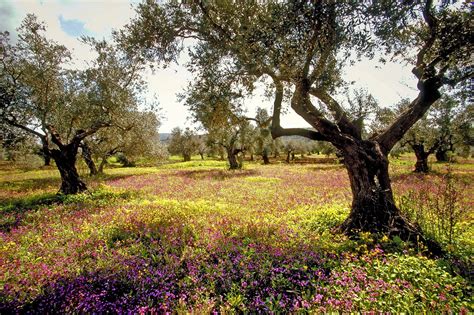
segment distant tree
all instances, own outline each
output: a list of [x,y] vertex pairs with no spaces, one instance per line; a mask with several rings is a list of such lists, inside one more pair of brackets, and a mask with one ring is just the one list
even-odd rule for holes
[[286,155],[286,163],[290,163],[290,161],[294,159],[294,152],[296,148],[297,145],[295,140],[291,139],[292,140],[283,141],[282,143],[282,147]]
[[271,128],[270,130],[271,122],[271,117],[268,113],[266,109],[258,107],[256,112],[255,121],[257,125],[255,132],[255,139],[256,151],[259,152],[265,165],[270,164],[269,156],[272,150],[273,146],[273,140],[271,136]]
[[[394,201],[388,169],[388,154],[393,147],[441,96],[443,87],[454,86],[472,77],[472,12],[468,5],[451,6],[446,0],[435,5],[433,0],[417,1],[323,1],[308,2],[265,2],[251,1],[235,2],[221,1],[213,2],[193,1],[184,3],[147,1],[137,7],[137,17],[119,34],[121,42],[130,53],[142,53],[143,58],[167,62],[174,59],[183,49],[182,38],[195,38],[196,47],[191,51],[192,67],[198,81],[211,75],[210,70],[217,69],[217,73],[232,73],[234,83],[245,86],[262,79],[274,90],[272,136],[298,135],[330,142],[341,152],[350,180],[353,195],[352,210],[341,229],[349,234],[365,231],[395,234],[406,240],[424,239],[421,232],[403,218]],[[351,54],[373,56],[377,50],[383,50],[388,57],[400,58],[412,65],[417,82],[418,95],[404,112],[399,114],[389,126],[373,138],[365,138],[342,105],[333,97],[344,83],[342,67],[351,61]],[[289,91],[291,108],[315,129],[283,128],[280,123],[285,90]],[[215,85],[220,91],[232,90],[231,84]],[[316,99],[327,110],[322,110],[312,102]],[[235,107],[242,104],[233,103]]]
[[236,77],[233,73],[226,73],[216,62],[221,56],[209,54],[203,56],[202,62],[210,66],[201,69],[204,74],[190,86],[187,91],[180,96],[191,112],[195,121],[201,124],[206,131],[208,136],[208,142],[212,145],[220,146],[225,149],[230,169],[241,169],[243,160],[238,157],[245,151],[245,144],[252,140],[249,136],[250,126],[238,104],[242,97],[242,93],[234,87],[233,83]]
[[283,143],[281,138],[275,138],[277,139],[273,139],[273,141],[271,145],[271,147],[273,154],[274,158],[278,158],[283,149]]
[[[99,131],[82,144],[82,148],[83,156],[92,174],[95,166],[93,158],[101,161],[96,173],[103,173],[104,166],[107,164],[107,159],[116,154],[120,153],[128,159],[134,159],[147,156],[152,157],[157,154],[158,147],[160,144],[158,130],[160,124],[155,112],[147,112],[132,110],[124,113],[112,123],[110,127]],[[87,150],[87,146],[91,155],[91,161],[84,154]]]
[[[429,172],[428,159],[430,155],[436,154],[438,160],[443,161],[448,161],[447,151],[453,151],[460,128],[461,121],[457,117],[461,115],[462,109],[454,97],[444,96],[433,105],[423,118],[418,121],[405,135],[401,142],[402,145],[409,146],[414,152],[417,159],[414,172],[425,173]],[[403,111],[409,104],[409,100],[403,100],[398,105],[399,111]]]
[[225,152],[227,156],[227,160],[229,165],[229,169],[234,170],[241,169],[243,165],[243,160],[239,157],[245,150],[244,144],[241,142],[242,138],[241,135],[245,133],[246,127],[244,121],[239,121],[243,124],[238,124],[236,123],[230,124],[226,127],[212,127],[208,129],[208,140],[212,145],[216,145],[222,148]]
[[184,131],[181,128],[177,127],[172,130],[169,144],[168,149],[171,154],[175,154],[182,155],[184,161],[190,161],[192,156],[198,149],[199,145],[196,133],[187,127]]
[[136,92],[141,83],[138,76],[139,64],[121,56],[115,48],[104,42],[97,42],[90,39],[86,40],[96,52],[98,56],[88,69],[81,71],[69,70],[67,63],[70,59],[70,53],[65,47],[46,38],[43,34],[45,27],[34,15],[28,15],[18,30],[18,39],[16,43],[11,43],[7,32],[0,33],[0,58],[2,62],[0,66],[0,120],[11,127],[20,129],[38,138],[42,145],[43,152],[53,159],[60,173],[62,182],[60,192],[64,194],[73,194],[86,190],[86,185],[79,177],[75,164],[78,150],[83,140],[100,130],[109,126],[114,119],[137,104]]
[[461,155],[467,157],[472,153],[474,146],[474,104],[471,103],[467,105],[461,113],[456,117],[455,124],[457,127],[457,132],[455,135],[456,139],[455,146],[456,152]]
[[14,129],[7,125],[0,123],[0,147],[3,154],[3,158],[9,161],[16,161],[18,157],[23,155],[30,154],[36,154],[41,156],[45,161],[45,165],[49,165],[49,156],[44,156],[41,151],[41,146],[37,142],[35,138],[30,134],[22,130],[18,129]]
[[208,147],[207,142],[207,137],[204,135],[197,135],[197,141],[198,145],[197,150],[201,158],[201,160],[204,160],[204,157],[206,153],[208,153],[210,148]]

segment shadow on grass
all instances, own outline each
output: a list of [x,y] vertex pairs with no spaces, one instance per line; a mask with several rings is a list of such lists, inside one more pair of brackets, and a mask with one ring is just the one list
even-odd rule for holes
[[37,211],[46,207],[53,206],[74,204],[78,205],[78,209],[82,209],[87,204],[91,204],[95,207],[100,207],[109,205],[118,200],[124,200],[133,198],[137,196],[137,192],[123,191],[112,191],[105,188],[98,186],[83,193],[75,195],[65,195],[48,192],[0,201],[0,232],[8,232],[13,228],[17,227],[21,224],[23,220],[30,212]]
[[255,170],[221,170],[216,169],[212,170],[195,170],[179,171],[171,176],[185,177],[198,180],[201,179],[206,179],[225,180],[233,178],[252,176],[259,173]]
[[324,165],[320,165],[308,168],[309,170],[314,171],[334,170],[340,170],[344,169],[344,165],[340,164],[333,164],[335,165],[330,164],[326,164]]
[[[433,177],[441,179],[447,175],[446,171],[434,170],[429,171],[431,172],[425,173],[417,173],[412,171],[394,174],[390,176],[393,183],[401,182],[412,179],[431,181]],[[452,173],[454,179],[459,182],[467,185],[472,182],[472,174],[468,173],[459,173],[454,169]]]
[[0,201],[0,232],[8,232],[13,228],[19,226],[22,220],[27,213],[31,211],[36,211],[37,209],[55,204],[61,204],[64,200],[64,196],[53,193],[42,193],[44,194],[35,195],[19,198],[12,199],[5,201]]
[[44,189],[52,187],[57,187],[59,190],[60,184],[60,179],[57,177],[44,177],[46,178],[28,179],[21,179],[5,181],[0,183],[0,189],[3,190],[26,191],[34,189]]

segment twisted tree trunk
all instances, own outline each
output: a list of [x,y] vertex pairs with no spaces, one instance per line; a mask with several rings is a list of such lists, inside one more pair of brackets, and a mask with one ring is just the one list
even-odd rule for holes
[[81,181],[75,165],[76,161],[76,156],[78,152],[78,145],[73,143],[64,146],[60,149],[56,149],[50,150],[53,158],[56,164],[61,176],[61,184],[60,193],[65,194],[76,194],[87,190],[87,187],[85,183]]
[[406,222],[401,218],[400,213],[394,202],[388,171],[388,158],[380,152],[377,152],[377,144],[368,142],[364,147],[356,145],[348,147],[343,149],[344,160],[344,164],[348,172],[353,197],[351,213],[342,226],[345,231],[353,231],[390,232],[394,230],[406,229]]
[[286,163],[290,163],[291,151],[289,151],[287,152]]
[[428,159],[428,155],[426,151],[425,153],[424,147],[422,144],[420,145],[416,145],[412,146],[413,149],[415,153],[415,155],[417,159],[415,164],[415,168],[414,172],[419,173],[427,173],[429,172]]
[[229,164],[229,169],[233,170],[240,169],[242,168],[242,164],[239,162],[238,157],[238,153],[242,151],[241,150],[233,148],[234,147],[229,147],[227,148],[226,149],[227,153],[227,157]]
[[187,153],[184,153],[182,154],[183,156],[184,163],[185,162],[191,161],[191,154]]
[[362,143],[347,147],[343,149],[344,163],[349,175],[353,197],[351,211],[349,216],[341,226],[341,229],[347,234],[353,235],[361,232],[382,233],[389,236],[394,235],[398,236],[402,239],[416,244],[420,241],[426,244],[433,254],[437,255],[441,253],[441,249],[438,244],[424,238],[422,231],[416,226],[410,223],[401,214],[394,201],[388,169],[389,162],[387,157],[380,148],[377,142],[366,141],[362,141]]

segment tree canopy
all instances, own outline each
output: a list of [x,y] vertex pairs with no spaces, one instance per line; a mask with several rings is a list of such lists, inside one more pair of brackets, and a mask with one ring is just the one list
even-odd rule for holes
[[[149,0],[137,6],[137,18],[115,35],[130,55],[139,55],[147,61],[170,62],[185,48],[184,41],[191,38],[194,44],[190,51],[191,69],[199,79],[217,76],[219,84],[212,85],[224,94],[242,89],[251,90],[257,80],[263,79],[267,87],[274,90],[272,113],[272,136],[297,135],[330,142],[341,151],[349,176],[354,197],[351,214],[343,226],[346,231],[360,230],[393,232],[406,237],[415,234],[400,214],[394,203],[388,171],[387,155],[393,147],[442,95],[442,88],[456,85],[472,76],[472,29],[469,22],[472,14],[467,4],[453,6],[447,2],[435,3],[431,0],[421,1],[326,1],[302,2],[252,1],[238,2],[226,1],[210,2],[200,1],[159,3]],[[362,131],[335,97],[336,92],[345,85],[343,67],[359,56],[373,57],[381,50],[388,58],[401,59],[413,67],[412,72],[417,80],[418,96],[384,130],[368,139],[364,139]],[[280,121],[286,95],[293,110],[312,126],[314,130],[298,128],[282,128]],[[233,102],[220,103],[228,108],[239,105]]]
[[85,184],[80,180],[75,167],[76,154],[82,141],[99,130],[110,126],[127,112],[136,110],[143,84],[140,78],[141,65],[120,53],[116,47],[104,41],[97,41],[91,38],[84,39],[98,55],[86,70],[72,70],[69,63],[71,55],[66,47],[46,38],[44,34],[46,27],[33,15],[28,15],[18,30],[18,39],[16,43],[12,43],[7,32],[1,33],[0,42],[0,92],[1,98],[0,117],[2,122],[36,136],[42,143],[43,152],[54,159],[61,174],[62,182],[61,193],[75,193],[86,189]]

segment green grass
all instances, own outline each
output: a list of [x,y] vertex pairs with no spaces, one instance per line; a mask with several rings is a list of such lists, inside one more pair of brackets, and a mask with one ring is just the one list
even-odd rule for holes
[[[347,173],[341,165],[321,164],[272,164],[246,163],[244,170],[228,171],[225,161],[195,159],[189,162],[174,162],[155,167],[109,168],[103,176],[85,178],[90,189],[86,193],[73,196],[56,196],[60,181],[55,169],[23,170],[4,166],[0,168],[0,229],[0,311],[3,303],[10,308],[41,311],[41,305],[49,305],[47,311],[66,313],[114,312],[116,306],[131,312],[162,312],[166,311],[208,313],[212,310],[224,313],[243,312],[322,312],[341,311],[425,312],[432,313],[473,311],[471,281],[467,275],[471,267],[474,237],[472,205],[474,167],[472,163],[451,165],[451,173],[461,184],[459,205],[468,209],[459,220],[455,243],[445,245],[449,255],[441,260],[420,256],[422,249],[412,247],[398,239],[381,238],[363,233],[358,240],[351,240],[335,230],[349,214],[351,195]],[[411,196],[410,205],[422,203],[424,198],[434,198],[446,172],[444,165],[435,165],[435,173],[428,175],[411,174],[413,159],[408,155],[392,162],[391,167],[395,197]],[[423,199],[410,191],[424,191]],[[179,298],[168,294],[182,294]],[[113,292],[105,296],[101,292]]]

